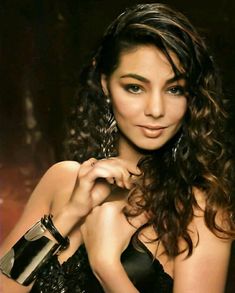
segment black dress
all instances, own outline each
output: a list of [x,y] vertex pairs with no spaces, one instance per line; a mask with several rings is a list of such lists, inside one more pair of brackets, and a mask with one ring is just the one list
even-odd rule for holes
[[[38,276],[30,293],[103,293],[103,289],[94,275],[90,267],[86,251],[83,244],[68,260],[61,265],[60,264],[55,255],[46,265]],[[131,242],[122,255],[121,260],[123,265],[129,277],[140,293],[172,293],[173,281],[169,275],[165,273],[162,266],[158,260],[154,259],[150,251],[146,248],[147,247],[138,240],[139,249],[136,249]]]

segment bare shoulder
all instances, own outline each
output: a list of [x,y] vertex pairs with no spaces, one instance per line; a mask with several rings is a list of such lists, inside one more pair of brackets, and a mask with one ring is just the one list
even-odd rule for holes
[[41,179],[36,187],[33,192],[29,200],[28,205],[31,205],[31,202],[37,200],[37,199],[41,202],[46,202],[49,206],[55,198],[55,195],[59,200],[58,196],[64,192],[67,192],[72,189],[75,183],[77,176],[78,171],[80,166],[78,162],[72,161],[63,161],[53,165],[49,168]]
[[42,179],[48,178],[49,180],[53,180],[64,179],[67,177],[74,176],[76,175],[79,169],[80,165],[78,162],[74,161],[63,161],[56,163],[49,168],[45,174]]
[[55,188],[62,184],[58,184],[59,182],[63,184],[69,183],[72,179],[73,182],[76,178],[80,167],[80,165],[78,162],[74,161],[61,161],[51,166],[45,174],[43,180],[45,180],[45,178],[51,182],[55,182]]
[[[188,256],[186,251],[175,258],[174,263],[174,292],[179,293],[189,292],[200,293],[209,292],[220,293],[224,292],[224,288],[226,281],[226,277],[230,254],[231,242],[233,241],[218,236],[212,231],[208,227],[205,220],[206,194],[198,189],[193,189],[194,195],[198,205],[199,206],[194,208],[194,216],[188,228],[193,244],[193,251],[191,256]],[[220,211],[218,211],[218,216],[216,219],[216,224],[222,224],[222,220]],[[183,241],[182,245],[180,244],[181,249],[185,249],[185,244]]]
[[51,206],[52,212],[53,214],[57,213],[57,211],[61,209],[63,205],[65,205],[68,200],[69,200],[71,196],[76,183],[80,165],[78,162],[74,161],[64,161],[57,163],[50,168],[45,176],[47,177],[45,180],[49,182],[50,186],[53,186],[53,190],[51,200]]
[[78,171],[80,165],[81,164],[76,161],[72,161],[66,160],[68,161],[62,161],[58,162],[53,165],[52,166],[49,170],[52,169],[50,170],[57,171],[70,171],[68,172]]

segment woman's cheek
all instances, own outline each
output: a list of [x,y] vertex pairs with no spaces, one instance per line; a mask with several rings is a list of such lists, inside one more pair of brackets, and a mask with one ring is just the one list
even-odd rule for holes
[[119,99],[118,101],[114,101],[113,104],[113,112],[119,115],[130,117],[130,116],[139,114],[142,110],[143,113],[143,107],[140,103],[129,98],[130,99]]
[[177,104],[173,106],[169,109],[168,109],[167,113],[168,111],[168,116],[172,122],[174,122],[181,121],[183,118],[186,112],[187,108],[187,102],[183,100],[182,102]]

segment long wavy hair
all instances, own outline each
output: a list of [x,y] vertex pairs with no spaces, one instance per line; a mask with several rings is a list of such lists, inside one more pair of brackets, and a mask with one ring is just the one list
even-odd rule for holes
[[[188,227],[194,216],[194,208],[198,207],[193,190],[197,188],[205,194],[205,207],[204,216],[207,227],[220,237],[235,237],[234,220],[235,209],[234,188],[232,182],[234,171],[229,142],[226,135],[226,123],[227,119],[225,100],[222,95],[220,79],[213,60],[203,40],[185,16],[163,4],[155,4],[137,5],[127,9],[111,23],[99,45],[82,72],[76,102],[71,118],[69,132],[69,137],[66,144],[67,150],[67,158],[83,161],[91,157],[103,158],[102,146],[105,139],[105,133],[101,130],[106,128],[109,122],[107,101],[101,86],[101,73],[109,77],[119,65],[120,54],[142,45],[153,45],[163,52],[171,65],[176,76],[183,75],[186,81],[188,107],[181,130],[164,146],[160,149],[150,153],[139,162],[139,166],[143,172],[134,189],[130,192],[129,201],[139,212],[143,210],[147,211],[151,217],[149,224],[153,225],[157,233],[157,240],[161,241],[164,246],[166,254],[173,258],[181,252],[178,244],[180,239],[185,241],[189,256],[193,250],[193,244]],[[115,146],[118,139],[118,133],[112,140],[112,155],[117,155],[118,151]],[[182,136],[173,160],[171,151],[176,147],[179,136]],[[218,224],[217,218],[218,214],[223,215],[224,225]],[[175,64],[171,57],[173,52],[177,57],[181,66]]]

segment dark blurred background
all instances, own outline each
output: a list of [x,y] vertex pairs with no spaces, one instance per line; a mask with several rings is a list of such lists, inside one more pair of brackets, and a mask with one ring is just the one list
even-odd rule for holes
[[[64,159],[63,152],[63,142],[65,137],[66,121],[73,99],[80,70],[82,65],[110,22],[115,17],[126,7],[138,3],[150,3],[155,1],[118,0],[120,1],[101,0],[0,0],[0,196],[1,238],[2,240],[17,220],[30,193],[44,171],[54,162]],[[235,17],[235,5],[233,0],[200,0],[194,1],[186,0],[164,1],[187,15],[205,38],[208,45],[221,71],[226,96],[230,98],[231,104],[231,134],[234,138],[233,132],[235,105],[234,99],[235,87]],[[231,262],[227,293],[235,293],[235,272],[233,255]]]

